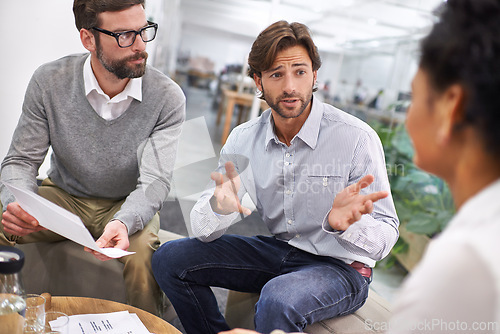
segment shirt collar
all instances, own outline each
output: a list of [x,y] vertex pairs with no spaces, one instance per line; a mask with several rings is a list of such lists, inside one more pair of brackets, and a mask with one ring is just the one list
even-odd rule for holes
[[277,136],[275,135],[274,128],[274,123],[271,109],[269,109],[267,115],[265,115],[266,119],[263,120],[267,123],[265,142],[266,151],[272,139],[277,145],[279,142]]
[[[99,85],[97,80],[92,70],[90,60],[92,56],[88,56],[84,64],[83,71],[84,80],[85,94],[87,97],[94,90],[100,95],[105,96],[109,98],[103,91]],[[121,100],[125,99],[129,96],[139,101],[142,101],[142,77],[138,78],[134,78],[130,79],[123,91],[112,99]]]
[[[310,114],[297,134],[292,140],[292,143],[298,137],[312,149],[316,148],[319,132],[320,126],[323,114],[323,109],[321,101],[317,101],[313,98],[311,101],[312,105]],[[266,121],[268,125],[266,132],[265,144],[267,149],[269,144],[272,139],[277,143],[279,142],[274,130],[274,123],[271,110]]]

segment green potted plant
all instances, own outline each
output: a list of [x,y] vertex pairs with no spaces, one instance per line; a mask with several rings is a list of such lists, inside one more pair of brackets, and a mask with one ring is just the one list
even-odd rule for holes
[[391,266],[397,259],[409,272],[417,264],[430,238],[442,231],[454,213],[453,201],[447,185],[440,179],[417,168],[412,161],[414,153],[411,142],[403,125],[390,126],[379,121],[375,121],[370,124],[378,133],[385,151],[388,174],[394,201],[400,222],[400,238],[392,251],[392,256],[385,261],[386,265]]

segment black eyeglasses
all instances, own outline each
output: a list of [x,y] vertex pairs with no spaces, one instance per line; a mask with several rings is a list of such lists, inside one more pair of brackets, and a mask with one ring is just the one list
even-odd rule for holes
[[92,29],[105,34],[111,36],[115,38],[117,42],[119,47],[124,48],[131,46],[135,41],[137,35],[141,35],[140,36],[144,43],[152,41],[156,36],[158,24],[150,21],[148,21],[148,26],[144,27],[139,30],[133,30],[121,32],[113,32],[96,27],[92,27]]

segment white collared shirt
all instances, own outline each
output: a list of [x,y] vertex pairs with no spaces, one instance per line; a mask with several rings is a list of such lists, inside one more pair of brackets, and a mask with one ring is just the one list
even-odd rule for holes
[[112,120],[117,118],[125,112],[133,100],[134,99],[142,102],[142,78],[134,78],[130,79],[124,90],[112,98],[110,99],[108,95],[103,92],[93,72],[90,61],[91,57],[90,55],[86,60],[83,67],[83,71],[85,91],[86,96],[89,102],[98,115],[107,120]]

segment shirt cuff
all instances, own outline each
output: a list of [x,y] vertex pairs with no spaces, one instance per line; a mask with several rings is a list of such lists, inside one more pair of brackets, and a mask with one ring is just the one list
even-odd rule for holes
[[192,224],[192,229],[195,237],[205,239],[209,238],[213,234],[218,231],[225,231],[231,224],[238,214],[239,213],[233,213],[226,215],[219,214],[214,212],[210,204],[210,196],[202,201],[198,202],[193,209],[191,218]]
[[328,217],[331,211],[331,209],[325,216],[323,220],[322,227],[323,231],[324,231],[330,234],[339,235],[343,234],[345,231],[338,230],[334,229],[330,226],[328,221]]

